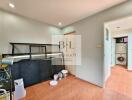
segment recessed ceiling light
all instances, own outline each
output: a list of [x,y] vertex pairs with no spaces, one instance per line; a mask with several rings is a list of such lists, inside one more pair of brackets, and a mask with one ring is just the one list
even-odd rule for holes
[[62,23],[60,22],[57,24],[60,26],[62,26]]
[[13,3],[9,3],[9,5],[11,8],[15,8],[15,5]]

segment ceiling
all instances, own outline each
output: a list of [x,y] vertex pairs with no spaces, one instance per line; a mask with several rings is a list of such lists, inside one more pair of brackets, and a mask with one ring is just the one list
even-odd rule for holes
[[[57,26],[59,22],[62,22],[62,26],[59,27],[63,27],[65,26],[73,23],[89,16],[106,9],[123,2],[127,0],[1,0],[0,1],[0,8],[1,8],[8,11],[13,12],[20,15],[30,18],[46,23]],[[15,4],[15,8],[13,9],[8,6],[9,2],[9,1],[13,2]]]
[[132,16],[127,16],[129,17],[126,17],[116,20],[109,22],[108,22],[105,24],[109,29],[110,30],[114,32],[115,31],[123,31],[127,30],[132,29]]

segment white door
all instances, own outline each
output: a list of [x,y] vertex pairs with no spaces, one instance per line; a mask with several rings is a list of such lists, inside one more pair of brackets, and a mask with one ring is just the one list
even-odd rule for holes
[[104,30],[104,83],[106,81],[110,74],[110,72],[111,70],[110,71],[112,62],[111,51],[111,35],[108,29],[106,27]]

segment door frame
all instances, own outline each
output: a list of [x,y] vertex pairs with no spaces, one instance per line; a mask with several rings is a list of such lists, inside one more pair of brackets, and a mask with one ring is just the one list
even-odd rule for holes
[[[104,22],[104,62],[103,63],[104,65],[103,65],[103,85],[105,85],[106,80],[109,78],[110,75],[111,75],[111,70],[109,68],[112,68],[108,66],[105,66],[105,60],[107,60],[105,59],[105,34],[106,34],[106,29],[105,29],[107,25],[106,24],[110,22],[114,22],[114,21],[121,20],[121,19],[128,18],[129,17],[132,16],[132,15],[125,16],[121,17],[106,22]],[[108,72],[106,76],[106,67]],[[129,35],[128,35],[128,42],[129,42]],[[128,57],[128,63],[129,63],[130,61],[129,61],[129,57]],[[129,70],[129,64],[128,64],[128,70]],[[109,33],[111,35],[111,32]],[[112,40],[112,37],[111,37],[111,40]],[[129,47],[129,44],[128,44],[128,47]],[[132,32],[132,30],[130,32]],[[111,46],[113,45],[111,44]],[[132,68],[130,70],[132,70]],[[128,55],[129,56],[129,54]],[[128,33],[129,34],[129,33]],[[129,48],[128,49],[129,49]],[[111,49],[112,50],[112,49]],[[129,51],[129,50],[128,51]],[[128,52],[129,53],[129,52]],[[112,54],[112,53],[111,53]],[[111,59],[112,60],[112,59]]]
[[107,80],[111,74],[111,70],[112,60],[111,53],[112,55],[112,50],[111,39],[112,41],[111,37],[111,33],[108,28],[106,24],[108,22],[104,23],[104,63],[103,76],[103,83],[106,83]]

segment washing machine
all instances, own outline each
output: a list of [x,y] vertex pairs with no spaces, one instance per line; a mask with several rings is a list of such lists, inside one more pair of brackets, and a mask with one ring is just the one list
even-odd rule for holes
[[116,54],[116,64],[123,65],[127,65],[127,54],[123,53],[125,54],[121,53],[117,53],[119,54]]
[[116,51],[117,55],[119,53],[127,53],[127,43],[116,43]]

